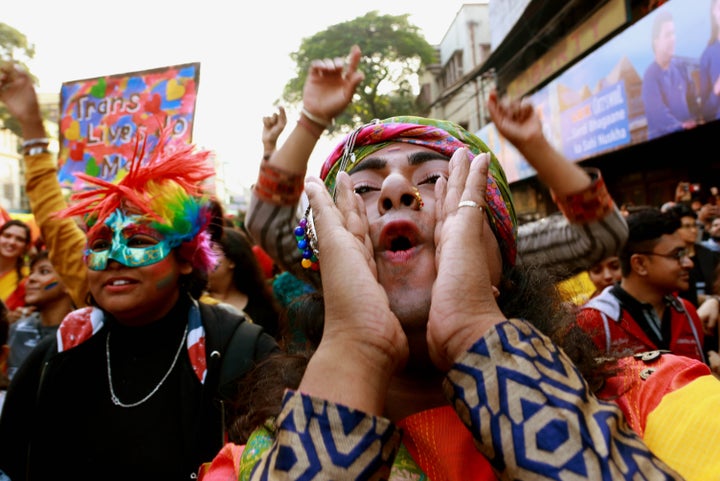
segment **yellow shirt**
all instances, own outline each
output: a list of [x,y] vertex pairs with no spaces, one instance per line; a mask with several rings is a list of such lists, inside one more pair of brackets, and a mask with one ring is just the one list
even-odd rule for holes
[[557,286],[563,298],[564,299],[577,305],[581,305],[588,301],[595,290],[595,286],[590,279],[587,271],[584,271],[568,279],[562,281],[557,284]]
[[[8,297],[17,289],[19,280],[17,272],[14,268],[9,270],[4,274],[0,278],[0,298],[3,302],[7,301]],[[21,270],[24,279],[29,274],[29,270],[27,267],[23,267]]]
[[83,307],[88,293],[87,270],[83,257],[85,245],[85,234],[72,218],[59,219],[53,215],[58,211],[64,209],[67,205],[57,178],[57,164],[54,156],[48,152],[24,157],[26,170],[26,191],[36,223],[39,227],[49,252],[49,260],[67,288],[76,307]]

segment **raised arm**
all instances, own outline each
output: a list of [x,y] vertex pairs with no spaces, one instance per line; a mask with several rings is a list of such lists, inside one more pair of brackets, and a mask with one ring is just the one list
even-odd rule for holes
[[48,140],[32,79],[26,71],[12,64],[7,64],[0,69],[0,99],[20,124],[24,140],[27,146],[24,150],[26,189],[32,211],[48,249],[50,260],[70,292],[75,307],[84,307],[88,291],[86,269],[83,259],[85,235],[73,219],[57,219],[52,216],[67,205],[57,178],[57,165],[55,157],[47,150]]
[[263,128],[261,136],[263,147],[263,160],[268,160],[277,147],[277,140],[284,130],[287,124],[287,115],[284,107],[279,106],[277,112],[267,116],[263,117]]
[[494,91],[490,96],[488,107],[493,121],[501,135],[511,142],[536,171],[539,179],[549,188],[563,216],[553,216],[520,226],[518,230],[518,258],[520,263],[537,265],[551,270],[554,274],[566,276],[587,268],[601,259],[617,253],[627,238],[628,230],[625,219],[608,192],[599,170],[581,168],[552,146],[543,133],[541,121],[534,107],[529,103],[516,100],[500,99]]
[[347,62],[343,58],[316,60],[312,62],[303,92],[303,108],[297,123],[280,148],[270,155],[269,159],[262,161],[246,218],[246,226],[255,240],[282,268],[307,279],[306,273],[300,266],[301,257],[295,243],[294,231],[298,220],[297,209],[302,192],[308,162],[311,154],[323,131],[350,103],[357,87],[365,75],[357,69],[361,58],[361,50],[355,45],[351,50]]
[[541,121],[533,105],[526,101],[514,100],[506,98],[500,99],[495,92],[491,92],[489,99],[488,106],[492,121],[502,136],[511,142],[514,146],[533,167],[537,172],[539,178],[558,195],[565,195],[581,191],[590,185],[591,180],[588,174],[566,158],[551,145],[543,133]]

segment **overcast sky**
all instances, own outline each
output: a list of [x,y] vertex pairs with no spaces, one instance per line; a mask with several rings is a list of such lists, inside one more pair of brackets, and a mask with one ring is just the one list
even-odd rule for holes
[[[434,1],[420,0],[300,0],[263,1],[256,3],[209,0],[202,2],[183,0],[125,0],[121,2],[107,2],[84,0],[9,0],[3,8],[1,21],[21,31],[36,48],[36,57],[28,64],[40,81],[39,91],[59,93],[62,82],[194,62],[201,62],[194,132],[194,142],[216,152],[218,157],[226,166],[226,182],[232,191],[249,186],[255,181],[262,150],[260,139],[262,116],[274,112],[273,104],[281,95],[283,86],[294,72],[289,53],[298,49],[301,40],[331,25],[351,20],[372,10],[394,15],[410,13],[410,21],[418,26],[431,44],[439,44],[463,2],[459,0]],[[321,160],[329,152],[330,146],[319,144],[311,162],[309,173],[318,174]],[[292,127],[297,118],[292,111],[287,126]]]

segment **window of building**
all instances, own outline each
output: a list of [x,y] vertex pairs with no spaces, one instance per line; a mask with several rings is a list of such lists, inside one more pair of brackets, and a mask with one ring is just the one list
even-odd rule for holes
[[462,78],[464,74],[463,63],[463,51],[461,49],[455,51],[443,68],[441,79],[442,83],[441,88],[444,89],[453,85]]

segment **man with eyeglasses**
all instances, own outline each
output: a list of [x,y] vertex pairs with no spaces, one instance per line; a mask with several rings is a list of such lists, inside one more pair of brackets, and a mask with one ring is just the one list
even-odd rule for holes
[[583,306],[578,314],[578,324],[591,334],[596,344],[609,354],[629,355],[654,350],[663,350],[707,362],[703,347],[704,337],[702,323],[694,306],[688,301],[679,297],[677,293],[688,289],[691,270],[693,266],[686,244],[679,232],[680,222],[677,217],[654,208],[649,208],[628,215],[629,238],[620,253],[622,276],[621,282],[606,288],[597,296]]
[[699,225],[697,219],[697,213],[691,208],[684,204],[677,204],[667,211],[680,220],[680,226],[678,233],[684,242],[694,266],[690,272],[690,280],[688,289],[680,292],[680,296],[690,301],[697,307],[703,304],[711,294],[716,294],[713,289],[716,278],[716,271],[720,258],[720,253],[714,252],[698,241]]
[[720,253],[713,251],[699,241],[699,232],[698,213],[686,204],[678,204],[667,211],[680,220],[679,236],[683,239],[694,267],[689,271],[690,276],[688,289],[679,291],[678,295],[689,301],[697,308],[698,314],[704,326],[706,351],[718,349],[718,310],[720,310],[720,299],[715,295],[720,294],[717,290],[716,286],[718,267],[720,263]]

